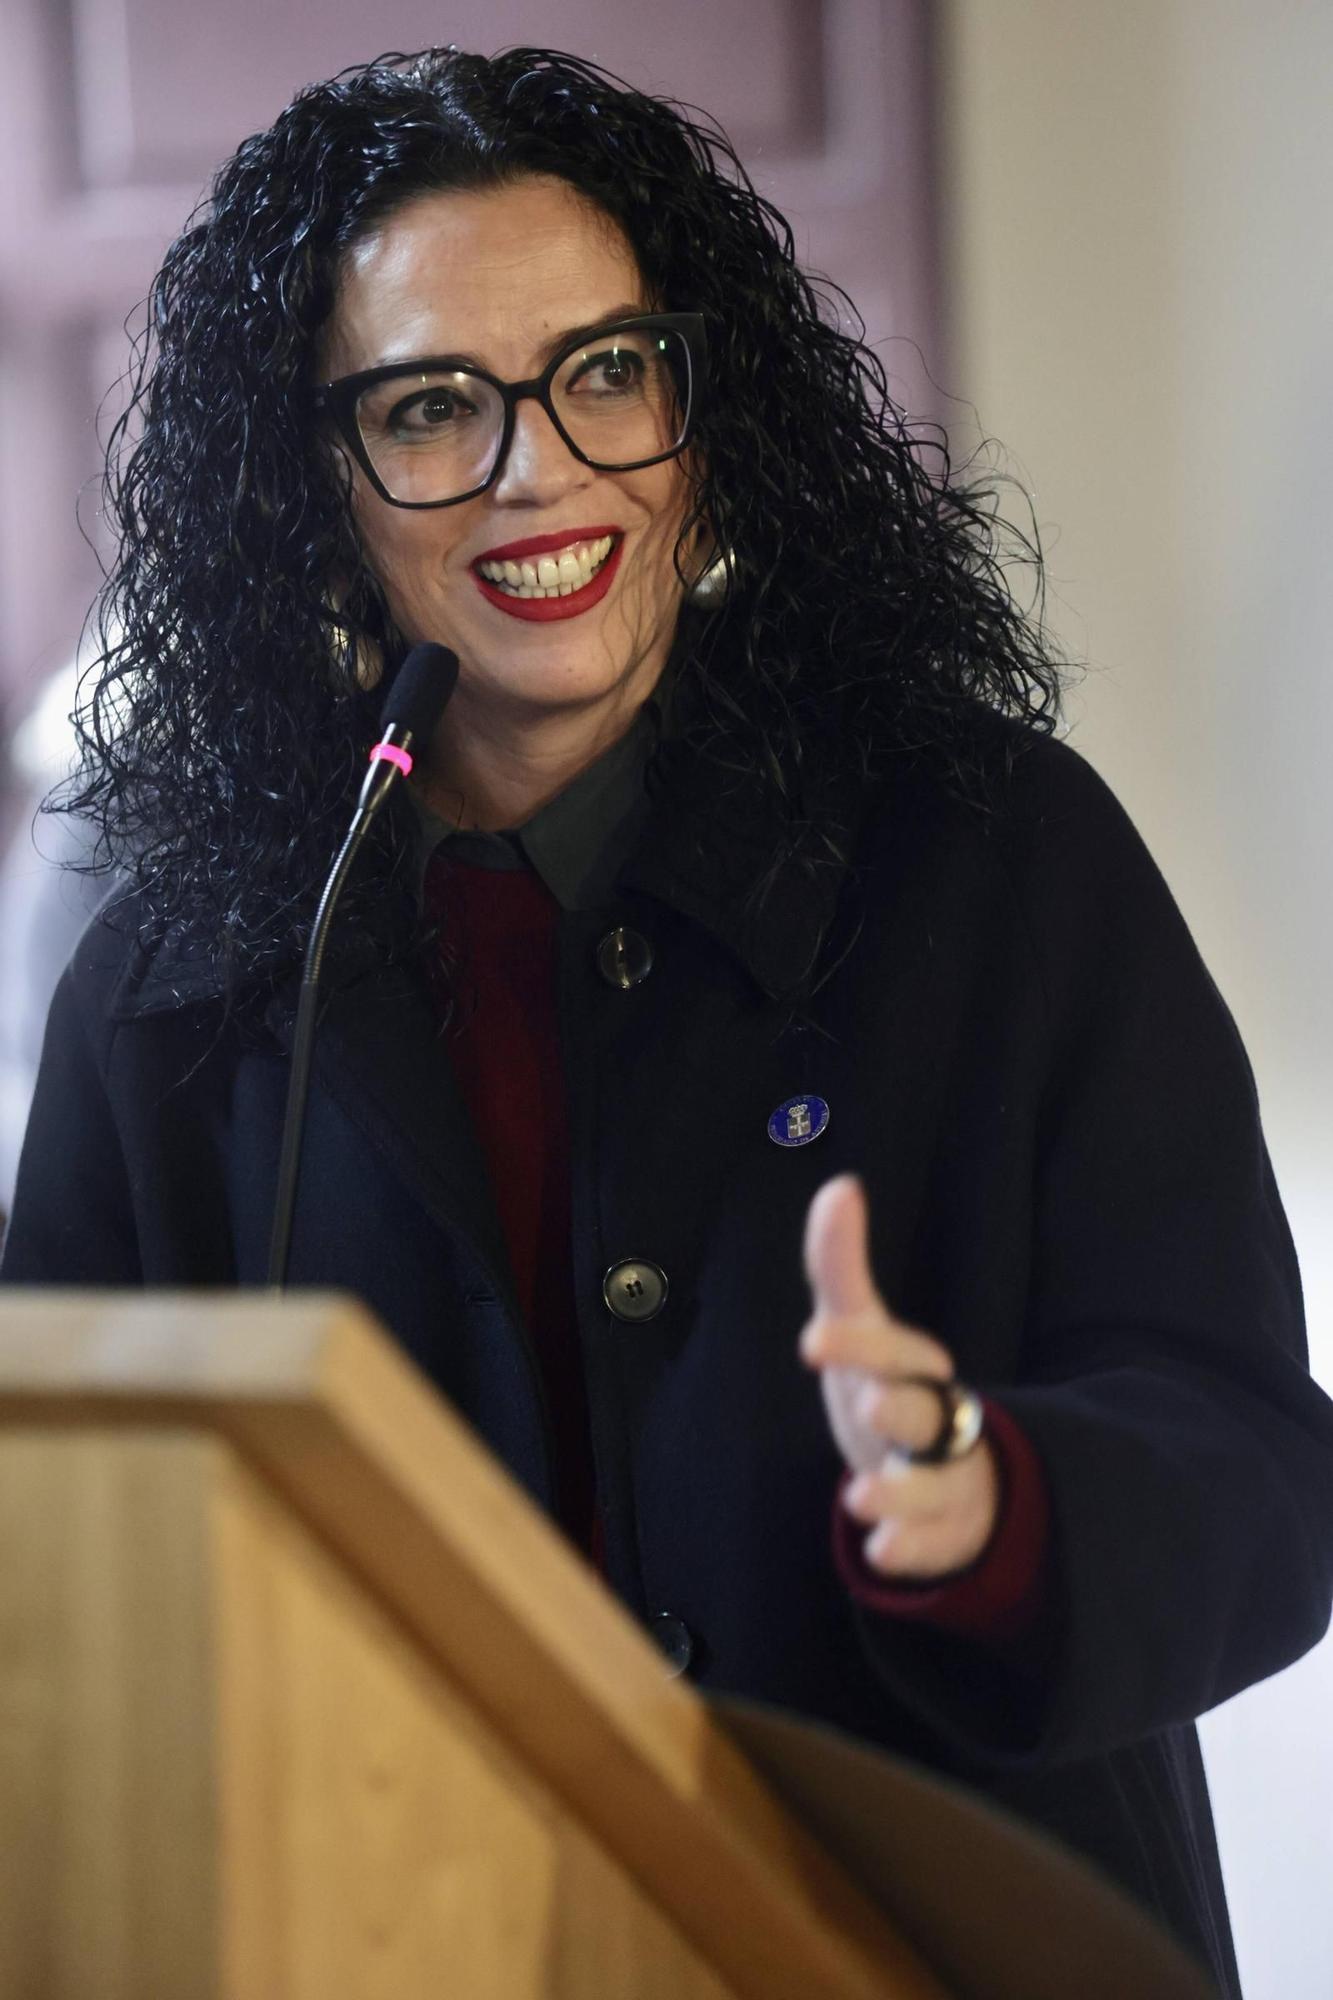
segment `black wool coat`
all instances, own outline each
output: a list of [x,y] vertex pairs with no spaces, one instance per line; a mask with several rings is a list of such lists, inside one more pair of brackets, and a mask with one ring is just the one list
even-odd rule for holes
[[[1310,1648],[1328,1622],[1333,1551],[1333,1412],[1306,1374],[1299,1279],[1242,1043],[1157,869],[1107,787],[1071,748],[1006,723],[993,736],[1017,748],[1004,826],[989,834],[911,759],[856,806],[854,866],[810,882],[789,869],[754,922],[742,922],[739,890],[771,851],[772,829],[753,794],[679,761],[605,907],[560,916],[557,995],[571,1130],[573,1263],[610,1583],[635,1614],[684,1620],[700,1684],[791,1706],[961,1778],[1091,1855],[1237,1990],[1194,1717]],[[295,984],[266,999],[259,1025],[222,1021],[207,974],[164,948],[149,957],[101,922],[90,928],[55,998],[3,1266],[6,1281],[175,1286],[263,1283]],[[1054,1623],[1043,1669],[1021,1677],[978,1644],[858,1608],[833,1570],[829,1511],[840,1468],[817,1385],[795,1352],[809,1303],[800,1261],[805,1211],[819,1184],[843,1169],[865,1179],[877,1282],[893,1309],[946,1342],[963,1377],[999,1401],[1032,1438],[1048,1479],[1054,1520]],[[541,1503],[551,1504],[549,1445],[538,1377],[482,1160],[422,983],[408,971],[370,970],[335,991],[317,1049],[290,1279],[358,1293]],[[668,1275],[665,1308],[639,1325],[612,1316],[602,1276],[621,1259],[650,1259]],[[619,924],[650,941],[652,971],[627,991],[601,977],[596,947]],[[828,1101],[828,1128],[809,1146],[777,1147],[766,1128],[778,1104],[809,1092]],[[793,1018],[791,991],[812,952],[832,974]]]

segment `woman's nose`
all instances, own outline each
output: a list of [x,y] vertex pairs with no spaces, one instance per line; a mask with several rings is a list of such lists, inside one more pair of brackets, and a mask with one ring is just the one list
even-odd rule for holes
[[545,408],[531,396],[517,404],[509,449],[493,490],[495,500],[545,505],[587,485],[595,476],[591,469],[577,460],[560,435]]

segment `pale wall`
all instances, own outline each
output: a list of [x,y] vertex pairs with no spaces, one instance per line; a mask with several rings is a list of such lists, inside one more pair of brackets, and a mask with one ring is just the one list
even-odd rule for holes
[[[954,0],[942,13],[948,298],[954,339],[945,385],[971,401],[1032,489],[1050,559],[1052,627],[1092,668],[1074,701],[1072,741],[1111,781],[1158,859],[1241,1029],[1256,1071],[1269,1143],[1302,1259],[1316,1370],[1333,1381],[1333,1161],[1333,727],[1333,293],[1333,7],[1244,0]],[[1247,2000],[1326,2000],[1333,1991],[1333,1651],[1327,1643],[1296,1667],[1216,1712],[1203,1727]]]

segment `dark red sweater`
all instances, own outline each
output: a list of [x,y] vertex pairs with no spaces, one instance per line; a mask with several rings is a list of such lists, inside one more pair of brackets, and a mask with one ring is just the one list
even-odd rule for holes
[[[550,1418],[559,1520],[595,1563],[600,1555],[591,1441],[576,1319],[570,1247],[569,1141],[555,1003],[555,939],[560,906],[535,869],[493,869],[446,858],[440,849],[427,867],[426,895],[461,950],[463,965],[457,1022],[448,1035],[453,1067],[486,1158],[522,1311],[533,1340]],[[997,1407],[987,1404],[988,1432],[1000,1466],[1003,1499],[998,1527],[983,1557],[965,1572],[924,1586],[891,1581],[869,1567],[861,1552],[867,1530],[841,1507],[841,1485],[834,1504],[834,1560],[857,1601],[888,1615],[927,1622],[1022,1658],[1033,1644],[1046,1598],[1050,1537],[1048,1497],[1040,1463],[1022,1431]]]

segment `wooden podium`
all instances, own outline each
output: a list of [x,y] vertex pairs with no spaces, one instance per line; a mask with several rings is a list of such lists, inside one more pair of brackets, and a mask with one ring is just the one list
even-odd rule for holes
[[783,1808],[595,1576],[359,1306],[335,1295],[59,1293],[2,1294],[0,1345],[0,1992],[10,2000],[569,2000],[940,1999],[945,1989]]

